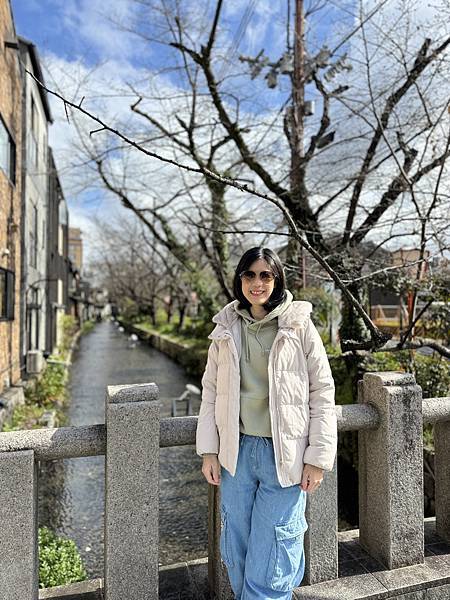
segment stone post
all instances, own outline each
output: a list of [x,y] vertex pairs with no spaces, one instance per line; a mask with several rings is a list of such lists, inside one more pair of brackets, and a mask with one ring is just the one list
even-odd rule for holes
[[323,481],[319,488],[312,493],[307,495],[305,516],[308,524],[304,539],[305,557],[305,573],[302,585],[313,584],[338,578],[338,547],[337,526],[338,522],[337,481],[337,457],[331,471],[324,472]]
[[388,568],[392,569],[424,562],[423,487],[423,435],[422,392],[412,374],[391,372],[366,373],[360,385],[358,402],[372,404],[380,413],[380,424],[377,429],[358,431],[359,451],[359,541],[366,550]]
[[436,533],[445,540],[450,543],[450,421],[440,421],[434,424],[435,467],[435,503],[436,525]]
[[140,384],[138,385],[108,386],[106,398],[106,428],[107,432],[105,466],[105,568],[104,579],[106,600],[157,600],[159,585],[158,545],[159,501],[159,450],[160,428],[158,389],[155,384]]
[[38,551],[37,528],[37,468],[33,450],[0,453],[0,600],[38,600]]
[[210,596],[221,600],[234,600],[234,595],[231,588],[227,572],[225,565],[221,559],[220,546],[221,524],[220,497],[220,486],[215,486],[208,483],[208,575],[210,586]]

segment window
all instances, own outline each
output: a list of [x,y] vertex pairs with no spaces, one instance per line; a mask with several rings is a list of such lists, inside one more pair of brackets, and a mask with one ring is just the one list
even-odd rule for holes
[[33,96],[31,96],[31,125],[29,137],[29,149],[29,166],[36,168],[38,167],[38,131],[39,133],[38,124],[38,117],[37,108]]
[[31,212],[30,235],[30,265],[36,269],[37,263],[38,239],[38,211],[36,206],[32,206]]
[[58,227],[58,254],[63,257],[64,251],[64,235],[63,226],[60,224]]
[[14,299],[15,279],[14,272],[1,268],[0,269],[0,320],[14,320]]
[[57,292],[57,301],[59,305],[62,305],[64,300],[63,293],[64,295],[63,285],[63,281],[60,279],[58,279]]
[[14,185],[15,183],[16,157],[16,151],[15,144],[6,127],[1,117],[0,118],[0,168]]
[[64,228],[68,223],[68,215],[67,206],[63,197],[60,193],[59,195],[59,213],[58,242],[58,252],[60,256],[64,256]]

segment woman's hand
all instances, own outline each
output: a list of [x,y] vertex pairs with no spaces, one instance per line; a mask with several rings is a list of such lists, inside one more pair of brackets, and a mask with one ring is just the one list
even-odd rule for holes
[[323,469],[309,464],[304,464],[302,479],[300,486],[301,489],[309,493],[312,492],[318,488],[323,479]]
[[217,455],[211,455],[204,455],[203,458],[202,472],[208,483],[215,485],[220,485],[221,469],[219,461]]

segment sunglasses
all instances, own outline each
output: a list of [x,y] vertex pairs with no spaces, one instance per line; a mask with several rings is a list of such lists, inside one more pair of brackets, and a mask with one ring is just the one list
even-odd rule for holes
[[[270,282],[274,280],[277,276],[270,271],[262,271],[259,275],[260,279],[264,282]],[[249,281],[253,281],[257,279],[257,274],[251,270],[247,270],[240,273],[240,278]]]

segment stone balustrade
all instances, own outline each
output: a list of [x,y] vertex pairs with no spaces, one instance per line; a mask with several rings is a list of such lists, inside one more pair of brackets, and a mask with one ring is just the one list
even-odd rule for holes
[[[153,600],[158,598],[159,447],[194,444],[197,416],[160,419],[157,386],[153,384],[108,386],[106,397],[105,425],[34,430],[0,434],[0,600],[38,600],[37,523],[37,461],[52,460],[104,454],[106,458],[105,513],[105,558],[104,591],[106,600]],[[358,405],[336,406],[338,431],[357,430],[359,447],[359,484],[360,544],[389,569],[422,563],[424,559],[422,432],[423,424],[434,423],[436,498],[436,534],[450,542],[450,398],[422,399],[421,390],[410,373],[366,373],[359,385]],[[336,460],[333,470],[325,473],[322,486],[308,497],[306,515],[309,526],[305,536],[306,569],[303,586],[338,578],[337,511],[337,472]],[[208,486],[209,501],[208,538],[208,569],[211,592],[221,599],[232,597],[219,549],[220,525],[220,487]]]

